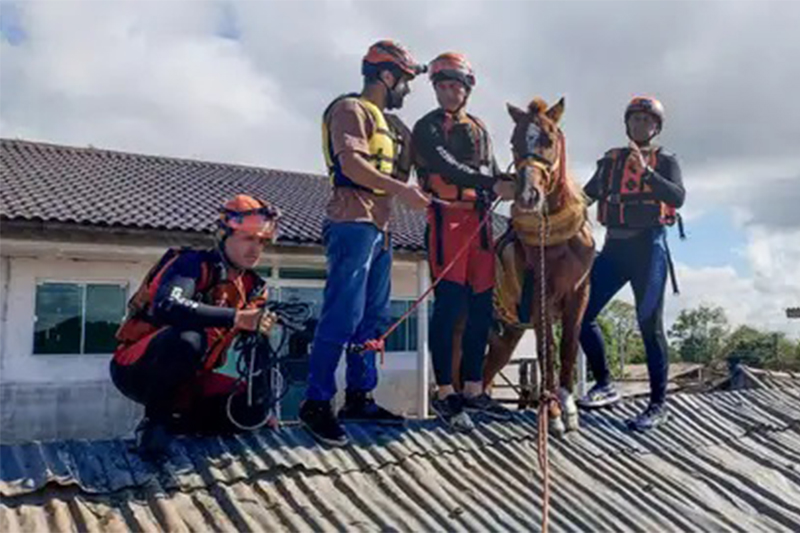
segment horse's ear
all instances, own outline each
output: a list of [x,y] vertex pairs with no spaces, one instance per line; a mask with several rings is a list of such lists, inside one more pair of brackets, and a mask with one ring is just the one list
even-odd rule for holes
[[507,109],[510,115],[515,123],[519,123],[527,114],[526,112],[519,108],[507,102]]
[[546,114],[553,122],[557,124],[562,117],[565,109],[565,98],[563,97],[547,110]]

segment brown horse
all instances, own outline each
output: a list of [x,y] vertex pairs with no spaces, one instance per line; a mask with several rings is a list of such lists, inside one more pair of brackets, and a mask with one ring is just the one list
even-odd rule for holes
[[[558,434],[578,428],[578,414],[572,393],[580,327],[589,296],[589,275],[594,257],[594,242],[582,192],[567,173],[565,138],[558,125],[565,107],[563,98],[550,108],[542,99],[533,99],[526,112],[508,104],[508,110],[515,124],[511,139],[517,182],[516,196],[512,206],[510,228],[497,243],[497,273],[494,300],[498,329],[490,335],[490,345],[484,368],[484,385],[489,388],[497,374],[509,361],[525,330],[531,327],[535,330],[544,385],[543,395],[559,400],[549,404],[550,430]],[[553,323],[560,318],[561,329],[559,389],[555,383],[555,362],[552,356],[554,346]],[[457,327],[454,351],[454,367],[456,374],[461,358],[461,340],[465,319]],[[453,383],[460,383],[456,375]]]

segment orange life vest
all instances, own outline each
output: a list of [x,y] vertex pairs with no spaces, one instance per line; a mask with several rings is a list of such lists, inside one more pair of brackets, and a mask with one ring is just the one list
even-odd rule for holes
[[[634,171],[631,161],[633,156],[629,148],[619,148],[608,151],[601,163],[601,198],[598,205],[597,216],[598,222],[607,227],[624,228],[643,228],[661,225],[673,225],[676,221],[677,216],[675,208],[657,200],[650,186],[642,180],[645,170]],[[647,164],[654,169],[657,165],[660,147],[646,155]]]
[[[440,110],[431,115],[431,120],[439,120],[448,152],[454,156],[458,161],[474,168],[488,168],[490,164],[491,152],[487,131],[483,123],[475,117],[466,113],[454,120],[451,115]],[[445,201],[474,203],[478,202],[478,193],[475,188],[468,188],[448,183],[444,176],[422,167],[418,169],[418,178],[424,190]]]
[[[137,290],[129,300],[126,318],[116,332],[116,338],[119,344],[114,356],[120,364],[133,364],[144,352],[136,350],[132,357],[126,357],[126,350],[138,342],[159,332],[168,326],[159,323],[153,318],[152,305],[165,274],[184,253],[198,253],[188,248],[170,248],[150,270]],[[222,264],[214,264],[210,261],[204,260],[200,263],[201,275],[197,283],[193,298],[209,305],[239,309],[263,305],[267,299],[265,282],[255,272],[247,271],[237,278],[229,280]],[[234,328],[215,327],[205,329],[208,349],[203,366],[204,370],[210,370],[224,364],[227,351],[239,331]]]

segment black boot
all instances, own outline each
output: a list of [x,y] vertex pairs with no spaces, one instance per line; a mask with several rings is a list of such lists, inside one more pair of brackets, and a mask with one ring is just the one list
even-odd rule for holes
[[350,422],[375,423],[379,424],[402,425],[405,421],[404,417],[396,415],[385,409],[377,405],[371,394],[365,391],[347,391],[345,404],[339,413],[339,419],[343,421]]
[[165,423],[145,416],[136,427],[135,432],[136,445],[139,455],[146,460],[157,460],[166,456],[171,439],[171,435]]
[[348,442],[348,438],[344,430],[337,419],[334,415],[330,401],[310,400],[305,400],[300,407],[299,418],[302,423],[311,434],[318,440],[323,443],[335,446],[345,446]]

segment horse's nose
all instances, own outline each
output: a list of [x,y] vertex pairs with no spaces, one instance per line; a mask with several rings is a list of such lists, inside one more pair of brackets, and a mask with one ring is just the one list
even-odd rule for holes
[[540,194],[539,190],[535,187],[531,187],[531,197],[530,202],[532,206],[534,206],[538,205],[540,198]]

